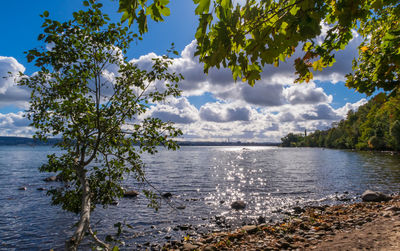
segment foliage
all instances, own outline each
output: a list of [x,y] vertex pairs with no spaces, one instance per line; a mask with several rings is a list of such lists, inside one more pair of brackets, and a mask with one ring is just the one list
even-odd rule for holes
[[[53,154],[48,156],[48,163],[41,167],[41,171],[52,172],[60,172],[66,185],[50,191],[53,203],[61,206],[65,210],[81,214],[73,237],[66,243],[67,249],[75,250],[86,233],[90,233],[98,243],[107,248],[107,244],[99,240],[91,228],[90,215],[97,205],[107,206],[123,194],[122,183],[127,174],[133,174],[138,181],[145,181],[144,165],[139,156],[146,152],[152,154],[157,151],[156,146],[161,145],[169,149],[176,149],[177,145],[171,138],[180,135],[181,131],[171,125],[156,118],[137,119],[149,108],[149,103],[160,102],[172,95],[176,96],[180,94],[176,84],[182,77],[169,72],[168,67],[171,62],[167,56],[153,59],[154,63],[151,70],[141,70],[123,55],[137,36],[119,23],[109,23],[109,17],[101,12],[101,4],[92,0],[83,2],[87,9],[73,13],[73,19],[63,23],[49,19],[47,11],[42,14],[44,33],[39,35],[38,39],[46,44],[46,48],[33,49],[27,52],[27,60],[35,64],[40,70],[31,76],[21,74],[19,84],[28,87],[32,90],[28,117],[37,130],[36,137],[45,141],[49,136],[61,137],[61,141],[56,144],[65,152],[60,156]],[[160,82],[158,89],[152,86],[156,81]]]
[[119,12],[123,13],[121,18],[121,22],[128,21],[129,26],[136,22],[138,26],[138,30],[140,34],[145,34],[148,30],[148,25],[147,16],[150,16],[151,19],[157,22],[160,21],[164,21],[163,16],[170,16],[170,10],[167,6],[170,0],[155,0],[151,1],[147,0],[119,0]]
[[394,141],[394,145],[396,150],[400,150],[400,120],[396,120],[393,124],[390,130],[390,135],[393,137]]
[[349,111],[346,119],[337,123],[333,123],[330,129],[323,131],[318,130],[304,137],[293,137],[294,133],[289,133],[286,137],[282,138],[282,146],[297,146],[320,147],[347,149],[361,149],[384,150],[400,150],[400,94],[394,93],[389,96],[383,93],[377,95],[364,105],[360,107],[357,112]]
[[283,138],[280,140],[282,141],[281,146],[286,147],[298,147],[303,145],[304,137],[302,134],[296,134],[290,133]]
[[[260,78],[260,73],[266,64],[276,65],[293,56],[296,50],[300,56],[293,61],[298,77],[297,81],[308,81],[313,78],[313,71],[319,71],[332,65],[335,61],[335,51],[344,50],[353,36],[353,31],[357,32],[361,37],[363,41],[359,48],[359,58],[354,61],[354,73],[347,75],[347,86],[354,88],[358,91],[370,95],[378,88],[382,88],[386,91],[396,90],[399,86],[400,60],[400,2],[396,0],[356,0],[352,1],[342,0],[247,0],[243,6],[233,5],[231,0],[192,0],[197,6],[195,14],[199,16],[199,23],[195,36],[197,40],[197,51],[200,61],[204,62],[205,73],[212,67],[230,67],[234,80],[240,79],[252,85]],[[145,31],[143,27],[147,25],[146,15],[150,15],[152,19],[157,21],[162,20],[162,15],[169,16],[169,10],[163,13],[167,0],[120,0],[120,10],[123,14],[122,20],[137,21],[141,33]],[[329,28],[323,33],[323,23]],[[317,38],[322,39],[322,43],[316,42]]]

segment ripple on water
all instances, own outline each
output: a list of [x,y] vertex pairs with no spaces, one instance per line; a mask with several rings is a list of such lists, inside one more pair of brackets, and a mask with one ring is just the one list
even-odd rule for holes
[[[120,221],[133,226],[123,235],[128,247],[135,247],[135,243],[154,242],[164,242],[166,235],[176,240],[187,234],[192,228],[197,227],[199,232],[206,231],[211,227],[220,228],[233,227],[256,221],[261,216],[268,220],[282,217],[282,212],[297,206],[330,203],[339,203],[344,191],[349,191],[345,198],[354,199],[366,188],[389,192],[398,192],[400,179],[399,156],[335,150],[282,148],[270,147],[182,147],[180,151],[170,152],[161,150],[157,156],[142,156],[147,166],[146,171],[148,179],[162,192],[172,192],[173,198],[161,201],[161,209],[157,212],[147,207],[148,201],[142,194],[134,199],[121,199],[118,206],[111,206],[106,209],[99,208],[94,213],[92,218],[95,226],[107,233],[116,233],[113,223]],[[38,167],[46,161],[46,155],[54,151],[48,147],[0,147],[0,250],[62,248],[65,237],[71,234],[76,216],[65,212],[54,206],[50,206],[50,198],[42,191],[37,191],[37,187],[47,187],[55,184],[44,183],[42,179],[49,175],[38,172]],[[247,205],[245,210],[241,211],[232,210],[230,206],[236,200],[243,200]],[[131,177],[127,177],[126,186],[140,191],[144,187],[136,183]],[[192,226],[186,231],[178,227],[186,224]],[[17,191],[20,186],[28,187],[27,191]],[[175,209],[178,205],[185,209]]]

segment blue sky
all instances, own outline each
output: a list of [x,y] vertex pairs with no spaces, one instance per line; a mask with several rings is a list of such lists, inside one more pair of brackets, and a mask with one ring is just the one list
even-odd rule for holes
[[[172,69],[183,74],[185,80],[180,83],[183,93],[182,97],[168,100],[169,102],[152,106],[147,115],[175,122],[184,131],[184,140],[212,140],[223,141],[230,140],[253,141],[278,141],[281,137],[290,132],[310,131],[327,128],[333,122],[343,118],[349,109],[355,109],[365,102],[366,96],[344,87],[344,75],[351,71],[351,61],[357,54],[357,47],[361,39],[356,35],[346,50],[336,54],[337,63],[331,68],[316,74],[313,82],[306,84],[292,84],[294,79],[292,61],[278,67],[266,66],[261,78],[253,89],[245,83],[233,81],[229,71],[225,69],[217,70],[213,68],[208,76],[203,74],[202,66],[193,55],[196,44],[193,40],[198,18],[194,14],[195,5],[189,0],[174,0],[169,4],[171,16],[161,23],[149,22],[149,31],[138,44],[133,45],[126,56],[141,65],[149,61],[152,57],[163,54],[169,47],[171,43],[175,43],[175,48],[182,53],[174,61]],[[40,45],[36,40],[41,31],[42,19],[38,16],[46,10],[50,11],[50,18],[62,21],[70,19],[72,12],[82,8],[82,0],[40,0],[36,1],[22,0],[18,1],[3,1],[0,19],[2,38],[0,42],[0,76],[6,75],[8,71],[22,71],[29,75],[38,70],[26,62],[23,52]],[[34,130],[28,126],[29,122],[23,115],[29,100],[29,92],[17,86],[10,80],[0,78],[0,136],[31,136]],[[109,14],[115,22],[121,17],[117,12],[118,1],[103,0],[103,11]]]

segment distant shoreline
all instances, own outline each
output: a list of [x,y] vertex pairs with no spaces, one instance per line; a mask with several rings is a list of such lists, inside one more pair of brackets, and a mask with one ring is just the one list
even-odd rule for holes
[[53,138],[47,140],[49,141],[46,142],[31,138],[22,137],[4,136],[0,136],[0,146],[48,146],[56,144],[61,139]]
[[[279,146],[281,143],[273,142],[239,142],[241,141],[233,142],[221,142],[203,141],[205,142],[199,141],[177,141],[178,145],[183,146]],[[19,145],[24,146],[22,145],[31,146],[40,146],[53,145],[61,140],[60,139],[54,138],[49,139],[45,142],[31,138],[21,137],[4,136],[0,136],[0,146],[15,146]]]

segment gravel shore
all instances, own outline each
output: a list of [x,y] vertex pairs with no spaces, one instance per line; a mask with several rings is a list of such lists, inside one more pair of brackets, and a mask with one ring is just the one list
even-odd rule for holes
[[162,250],[288,250],[400,250],[400,196],[395,196],[388,202],[364,202],[331,206],[323,206],[299,208],[292,214],[279,223],[271,224],[248,225],[231,232],[212,233],[204,235],[195,239],[187,238],[181,242],[168,242],[163,246]]

